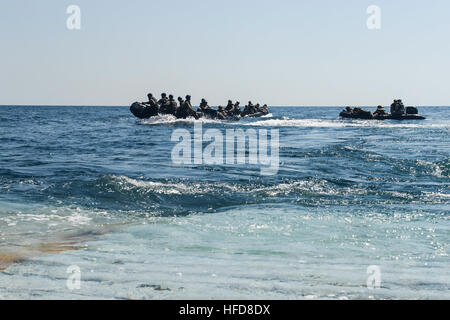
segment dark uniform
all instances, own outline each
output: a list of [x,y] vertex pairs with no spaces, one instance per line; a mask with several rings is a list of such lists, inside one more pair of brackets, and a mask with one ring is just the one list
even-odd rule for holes
[[405,108],[402,102],[402,100],[394,100],[394,101],[391,105],[391,114],[395,116],[404,115],[405,113]]
[[225,108],[226,111],[232,111],[234,109],[234,105],[231,100],[228,100],[228,103],[226,107]]
[[190,101],[191,98],[188,94],[182,106],[179,107],[176,112],[176,117],[179,118],[185,119],[189,117],[194,117],[196,120],[199,117],[193,108]]
[[380,105],[380,107],[379,105],[373,115],[376,116],[382,116],[387,115],[387,113],[384,108],[384,107]]
[[166,104],[167,104],[168,100],[167,95],[164,93],[161,94],[161,98],[158,102],[158,103],[161,107]]
[[250,102],[249,100],[248,105],[246,105],[243,112],[242,111],[242,116],[251,115],[256,113],[257,111],[257,110],[254,105],[253,105],[251,101]]
[[147,113],[150,117],[158,115],[160,109],[158,104],[156,100],[150,92],[147,96],[149,100],[145,105],[147,106],[146,109],[147,109],[146,111]]
[[156,98],[151,94],[153,93],[149,93],[147,96],[149,100],[147,103],[147,104],[152,105],[157,103],[157,102]]
[[217,111],[213,109],[209,106],[207,101],[204,99],[202,99],[198,109],[198,112],[202,114],[202,116],[205,116],[206,118],[215,119],[217,118]]
[[217,112],[217,119],[221,120],[225,120],[227,116],[226,117],[226,112],[223,106],[219,106]]
[[170,114],[175,115],[176,107],[176,103],[173,99],[173,97],[171,94],[172,100],[172,101],[168,98],[167,98],[166,94],[162,94],[162,98],[158,101],[158,103],[160,106],[160,113],[163,114]]
[[199,112],[203,112],[205,110],[211,108],[208,105],[207,101],[205,99],[201,99],[201,101],[197,111]]
[[176,115],[176,113],[178,108],[177,103],[174,99],[173,95],[169,95],[169,102],[168,100],[166,111],[169,113],[167,114]]
[[234,105],[233,111],[233,115],[237,116],[240,115],[241,115],[240,103],[238,100]]
[[262,108],[260,110],[262,113],[266,115],[269,114],[269,110],[267,104],[264,104]]
[[184,104],[184,100],[180,97],[177,98],[179,105],[180,106],[182,106]]

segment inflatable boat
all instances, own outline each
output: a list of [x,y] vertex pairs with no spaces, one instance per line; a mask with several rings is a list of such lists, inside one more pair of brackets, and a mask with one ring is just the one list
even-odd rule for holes
[[342,118],[354,119],[373,120],[425,120],[426,118],[422,116],[415,114],[391,115],[392,114],[380,115],[375,114],[375,115],[367,113],[356,114],[349,112],[343,111],[338,115]]
[[[241,110],[241,114],[228,114],[221,112],[222,116],[219,116],[219,111],[211,109],[210,110],[215,112],[205,114],[197,112],[198,118],[205,117],[203,118],[218,119],[234,121],[238,121],[242,117],[261,117],[270,113],[268,109],[254,113],[248,114],[243,114]],[[134,102],[130,107],[130,112],[136,117],[140,119],[148,119],[152,117],[156,116],[160,114],[159,106],[157,105],[152,106],[148,104],[138,102]]]

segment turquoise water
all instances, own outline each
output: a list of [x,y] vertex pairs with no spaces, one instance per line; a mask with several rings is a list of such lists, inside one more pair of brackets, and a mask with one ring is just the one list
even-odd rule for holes
[[[3,261],[4,270],[0,272],[0,298],[135,299],[201,299],[224,298],[251,299],[411,299],[450,299],[449,243],[450,239],[450,107],[425,107],[419,111],[429,119],[421,122],[338,120],[339,107],[272,108],[270,117],[255,119],[245,119],[237,123],[204,120],[203,129],[214,128],[224,133],[226,129],[278,129],[280,137],[280,168],[275,176],[262,176],[258,165],[199,165],[181,166],[171,163],[171,151],[175,144],[170,138],[175,128],[193,131],[194,121],[162,117],[145,121],[136,121],[126,107],[12,107],[0,107],[0,257],[20,257],[10,264]],[[68,266],[77,266],[81,272],[80,289],[71,290],[66,286]],[[382,285],[372,290],[366,286],[368,266],[378,266]],[[57,252],[48,248],[77,246],[77,250]]]

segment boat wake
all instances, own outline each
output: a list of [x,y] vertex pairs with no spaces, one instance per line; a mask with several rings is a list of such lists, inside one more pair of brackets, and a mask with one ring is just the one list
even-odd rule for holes
[[261,120],[244,123],[240,123],[240,125],[251,126],[274,127],[315,127],[320,128],[359,127],[382,128],[427,128],[431,129],[438,128],[450,128],[450,123],[435,124],[427,123],[427,121],[419,123],[404,123],[406,122],[399,123],[394,120],[392,121],[376,122],[368,120],[354,120],[350,121],[336,120],[308,119],[292,119],[285,117],[278,119]]
[[148,119],[144,119],[138,120],[135,122],[139,125],[162,125],[167,124],[188,123],[194,123],[198,122],[205,123],[222,123],[226,121],[203,118],[198,119],[198,120],[192,117],[184,119],[179,119],[172,115],[158,115]]
[[252,118],[244,118],[240,121],[234,122],[223,120],[202,118],[197,120],[194,118],[179,119],[172,115],[160,115],[146,119],[136,120],[137,125],[162,125],[203,123],[204,124],[218,124],[244,126],[277,127],[300,127],[323,128],[346,128],[350,127],[361,128],[418,128],[431,129],[450,128],[450,122],[436,124],[426,120],[420,123],[404,122],[400,123],[394,120],[389,120],[376,122],[368,120],[342,120],[338,119],[334,120],[318,119],[292,119],[288,117],[274,118],[272,114],[267,114],[256,121]]

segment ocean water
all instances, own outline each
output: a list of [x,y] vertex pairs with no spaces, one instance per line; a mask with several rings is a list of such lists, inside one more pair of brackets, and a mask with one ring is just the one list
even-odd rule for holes
[[[177,165],[171,162],[172,134],[175,129],[194,130],[194,121],[162,117],[138,122],[125,107],[48,107],[2,106],[0,112],[0,298],[9,299],[379,299],[450,299],[450,107],[424,107],[419,111],[429,119],[422,121],[371,121],[338,119],[339,107],[271,108],[270,116],[237,122],[203,121],[203,129],[213,128],[225,133],[225,129],[279,129],[280,165],[277,175],[262,176],[258,165]],[[379,288],[367,287],[369,266],[376,266]],[[80,271],[80,287],[67,286],[67,281],[74,275],[67,271],[71,266]]]

